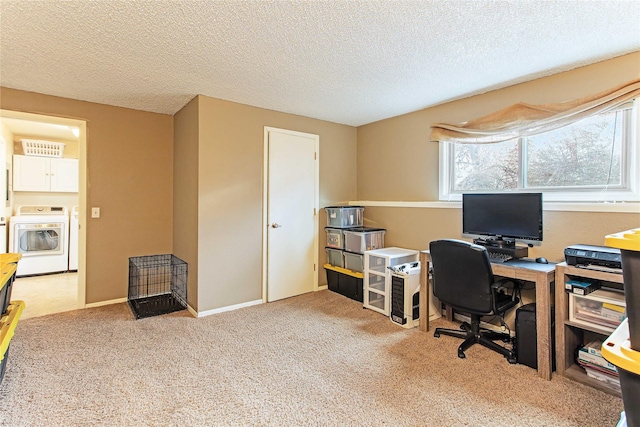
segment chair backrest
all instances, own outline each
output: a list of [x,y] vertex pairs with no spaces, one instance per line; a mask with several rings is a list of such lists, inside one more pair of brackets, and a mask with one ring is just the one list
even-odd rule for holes
[[491,287],[494,282],[494,278],[486,249],[482,246],[459,240],[449,239],[430,241],[430,253],[433,271],[433,293],[440,301],[464,311],[475,314],[490,314],[492,310],[492,300]]

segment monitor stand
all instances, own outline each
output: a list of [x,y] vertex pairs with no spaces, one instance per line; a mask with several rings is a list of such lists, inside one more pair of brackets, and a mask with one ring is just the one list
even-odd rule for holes
[[500,238],[495,238],[483,239],[479,238],[473,240],[473,243],[480,245],[485,247],[492,252],[503,253],[514,257],[515,258],[524,258],[528,256],[528,246],[518,246],[515,244],[515,240],[507,240]]

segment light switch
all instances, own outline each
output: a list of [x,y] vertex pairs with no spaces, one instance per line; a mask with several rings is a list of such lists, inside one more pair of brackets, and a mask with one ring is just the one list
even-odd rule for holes
[[92,207],[91,212],[91,217],[94,218],[100,218],[100,208],[98,207]]

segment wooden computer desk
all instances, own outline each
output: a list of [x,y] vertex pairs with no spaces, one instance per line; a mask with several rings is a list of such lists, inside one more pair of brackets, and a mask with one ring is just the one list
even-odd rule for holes
[[[553,287],[555,279],[555,264],[540,264],[530,259],[522,259],[503,263],[492,263],[493,275],[533,282],[535,283],[536,309],[537,349],[537,363],[539,376],[547,380],[551,380],[552,364],[552,315]],[[424,332],[429,331],[428,309],[429,305],[429,295],[428,288],[430,262],[431,260],[429,250],[425,250],[420,252],[421,270],[420,282],[419,329]],[[447,306],[446,318],[452,321],[453,315],[451,308]]]

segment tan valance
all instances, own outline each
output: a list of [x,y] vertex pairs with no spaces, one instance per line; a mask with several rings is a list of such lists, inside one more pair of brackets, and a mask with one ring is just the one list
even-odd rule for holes
[[535,105],[519,103],[485,116],[457,125],[453,125],[438,123],[432,125],[431,141],[443,141],[459,143],[492,143],[505,141],[520,137],[533,135],[553,130],[594,115],[607,111],[639,96],[640,92],[640,78],[600,93],[572,101],[550,104]]

